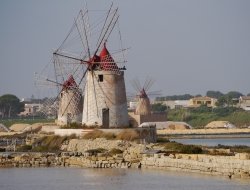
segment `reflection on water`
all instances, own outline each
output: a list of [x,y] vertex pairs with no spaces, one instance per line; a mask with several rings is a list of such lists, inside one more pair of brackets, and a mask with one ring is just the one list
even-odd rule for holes
[[217,138],[209,139],[203,138],[197,139],[199,138],[193,139],[181,139],[175,138],[170,140],[173,141],[179,142],[185,144],[206,145],[204,146],[217,146],[218,144],[225,145],[233,146],[236,145],[243,145],[250,146],[250,138]]
[[230,180],[230,179],[206,175],[194,174],[177,172],[173,172],[161,170],[149,170],[115,169],[92,169],[70,168],[13,168],[11,169],[0,169],[0,189],[3,190],[59,190],[97,190],[101,189],[114,190],[130,190],[134,189],[139,190],[155,189],[178,190],[233,190],[243,190],[250,189],[250,181],[244,180]]

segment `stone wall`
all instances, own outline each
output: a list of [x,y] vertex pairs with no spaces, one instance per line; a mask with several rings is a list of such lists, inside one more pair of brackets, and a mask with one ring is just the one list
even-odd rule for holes
[[204,173],[208,174],[226,176],[230,178],[250,178],[250,155],[246,153],[241,153],[234,156],[215,156],[196,154],[178,154],[166,156],[159,154],[154,154],[153,156],[143,155],[141,163],[143,168],[158,168],[170,170],[191,172]]
[[72,166],[92,168],[140,168],[140,162],[131,162],[124,159],[122,154],[119,154],[111,156],[107,156],[99,153],[98,155],[92,155],[88,153],[74,152],[64,152],[59,155],[52,153],[27,153],[23,154],[23,153],[6,154],[0,155],[0,168],[9,167],[66,167],[70,167]]
[[128,112],[130,121],[130,123],[133,127],[137,127],[141,124],[145,122],[156,122],[167,121],[167,113],[163,112],[164,113],[152,113],[148,115],[138,115],[133,112]]

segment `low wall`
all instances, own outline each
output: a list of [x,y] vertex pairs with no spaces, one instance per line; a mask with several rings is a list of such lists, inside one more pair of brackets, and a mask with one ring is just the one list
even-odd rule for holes
[[59,129],[60,127],[61,126],[53,125],[44,125],[43,127],[42,125],[41,132],[48,133],[54,133],[55,128],[56,129]]
[[247,134],[249,133],[250,135],[250,130],[249,128],[246,128],[242,129],[191,129],[175,130],[167,129],[161,130],[157,130],[157,134],[160,135],[194,135],[199,135],[220,134]]
[[209,174],[215,175],[226,176],[230,178],[250,178],[250,155],[245,153],[241,153],[234,156],[219,156],[201,155],[197,154],[193,155],[183,154],[178,154],[167,156],[159,154],[154,154],[153,156],[143,155],[141,163],[143,168],[158,168],[170,170],[181,171],[193,172]]
[[152,113],[149,115],[138,115],[133,112],[128,112],[130,123],[133,127],[137,127],[141,124],[145,122],[154,122],[167,121],[167,113],[163,112],[164,113]]
[[77,136],[82,136],[94,130],[92,129],[54,129],[54,133],[55,135],[64,136],[76,135]]

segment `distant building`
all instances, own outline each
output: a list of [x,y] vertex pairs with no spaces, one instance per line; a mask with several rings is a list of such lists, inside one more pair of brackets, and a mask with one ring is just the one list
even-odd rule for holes
[[138,98],[138,102],[132,106],[136,106],[135,109],[128,112],[129,118],[129,122],[131,126],[136,127],[145,122],[151,122],[162,121],[166,121],[167,119],[167,114],[168,113],[164,112],[155,113],[151,111],[150,99],[148,97],[146,92],[143,87],[142,91],[141,89]]
[[157,104],[155,103],[160,103],[167,106],[168,109],[172,109],[187,108],[189,105],[189,100],[168,100],[164,101],[156,101],[153,103]]
[[189,107],[198,107],[202,105],[207,105],[207,107],[216,107],[216,105],[215,105],[217,101],[217,99],[205,96],[203,97],[195,97],[189,100]]
[[133,127],[137,127],[141,124],[145,122],[160,122],[167,121],[167,113],[165,112],[155,113],[151,113],[147,115],[139,115],[134,112],[128,112],[130,124]]
[[20,113],[19,112],[19,116],[32,116],[37,115],[40,110],[42,106],[41,104],[25,104],[24,109],[24,111]]
[[244,109],[246,111],[250,111],[250,96],[241,96],[239,99],[239,104],[240,108]]

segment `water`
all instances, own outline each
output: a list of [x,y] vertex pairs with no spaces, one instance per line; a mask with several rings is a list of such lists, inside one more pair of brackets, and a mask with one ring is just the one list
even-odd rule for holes
[[191,144],[198,145],[213,146],[217,146],[218,144],[225,145],[233,146],[236,145],[243,145],[250,146],[250,138],[215,138],[209,139],[203,138],[183,139],[173,138],[175,139],[171,139],[171,141],[175,141],[184,144]]
[[232,180],[218,176],[213,176],[198,174],[164,171],[166,170],[148,170],[116,169],[93,169],[71,168],[12,168],[10,169],[0,169],[0,189],[3,190],[75,190],[131,190],[135,189],[138,190],[159,190],[163,189],[168,190],[240,190],[250,190],[250,180]]

